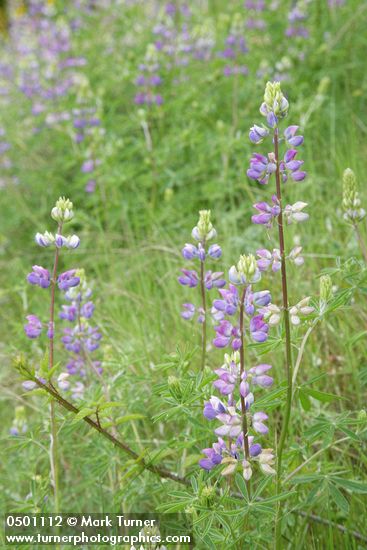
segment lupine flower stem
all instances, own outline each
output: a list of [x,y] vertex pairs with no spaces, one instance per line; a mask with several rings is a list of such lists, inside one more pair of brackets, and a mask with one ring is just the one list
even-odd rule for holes
[[[247,287],[245,285],[241,296],[241,300],[239,313],[240,317],[239,321],[240,325],[240,337],[241,341],[240,354],[240,375],[242,375],[245,369],[244,348],[244,304]],[[244,445],[245,455],[246,461],[250,459],[247,418],[246,407],[245,399],[241,393],[240,401],[241,399],[242,425],[243,437]],[[246,480],[246,484],[249,498],[250,496],[250,480]]]
[[[200,262],[200,283],[202,303],[203,314],[202,331],[202,353],[201,366],[201,370],[203,370],[205,366],[206,356],[206,346],[207,334],[206,330],[207,326],[206,321],[206,298],[205,279],[204,262],[202,259]],[[203,243],[205,249],[205,240]]]
[[[277,494],[281,493],[282,457],[284,446],[288,431],[289,422],[291,414],[292,394],[292,365],[291,336],[289,314],[289,309],[287,282],[286,263],[282,209],[281,183],[280,170],[279,147],[279,135],[277,126],[274,131],[274,147],[276,166],[275,178],[276,180],[276,193],[280,208],[280,211],[277,218],[278,222],[279,247],[281,260],[282,298],[283,303],[286,346],[286,364],[287,386],[287,393],[285,414],[282,425],[280,440],[277,449]],[[275,528],[275,544],[277,550],[281,550],[281,502],[279,501],[277,506],[277,510]]]
[[[50,408],[51,440],[50,447],[50,455],[51,475],[54,494],[54,503],[55,513],[59,513],[59,479],[58,456],[57,426],[56,421],[54,400],[50,402]],[[57,272],[59,257],[59,248],[56,246],[52,277],[51,282],[50,320],[49,326],[51,331],[49,342],[49,369],[52,370],[54,365],[54,321],[55,299],[55,293],[57,278]],[[61,236],[62,228],[62,223],[59,223],[57,233]]]

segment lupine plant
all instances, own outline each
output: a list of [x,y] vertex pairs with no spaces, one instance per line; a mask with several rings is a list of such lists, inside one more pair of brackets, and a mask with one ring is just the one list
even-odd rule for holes
[[[255,125],[251,128],[249,136],[252,143],[259,144],[271,136],[273,150],[266,155],[254,153],[250,162],[250,167],[247,172],[248,177],[263,185],[267,185],[275,179],[275,193],[271,198],[271,203],[261,202],[254,205],[260,214],[254,216],[252,221],[269,229],[277,225],[278,246],[272,252],[264,250],[258,251],[260,269],[267,269],[271,265],[273,271],[281,271],[282,311],[276,311],[276,320],[283,323],[285,338],[285,365],[287,384],[287,395],[285,409],[277,451],[277,492],[280,493],[282,485],[282,463],[283,453],[286,442],[291,414],[293,387],[292,341],[291,324],[299,325],[302,317],[313,312],[313,307],[309,305],[310,298],[305,297],[292,307],[289,302],[287,270],[288,259],[302,266],[301,246],[287,252],[285,237],[285,225],[302,222],[308,219],[308,215],[304,210],[308,204],[301,201],[284,205],[283,196],[285,185],[291,181],[300,182],[306,178],[306,173],[303,169],[303,161],[297,158],[298,152],[297,148],[302,145],[304,138],[298,132],[299,126],[291,125],[282,130],[283,120],[288,116],[289,104],[281,89],[279,82],[268,82],[265,89],[264,99],[259,111],[266,118],[266,125]],[[276,522],[276,546],[281,549],[281,504],[279,501]],[[274,318],[274,311],[269,310],[269,318]]]
[[192,231],[192,238],[196,241],[197,245],[186,243],[182,251],[182,256],[187,260],[193,260],[199,262],[199,271],[183,268],[181,276],[177,279],[181,285],[200,289],[201,301],[200,306],[196,306],[191,302],[183,304],[182,318],[186,320],[191,320],[195,318],[202,327],[201,347],[202,351],[201,360],[201,368],[203,369],[205,365],[207,346],[207,321],[209,314],[206,292],[216,288],[222,288],[227,283],[222,277],[224,272],[214,272],[210,270],[205,271],[205,262],[209,259],[216,260],[221,257],[222,253],[221,247],[217,244],[212,244],[208,247],[208,242],[216,237],[216,231],[213,226],[211,220],[211,212],[208,210],[203,210],[199,212],[199,219],[197,224]]
[[[35,241],[40,247],[53,249],[54,257],[52,270],[37,265],[33,265],[32,272],[26,277],[29,283],[49,292],[50,303],[48,320],[42,320],[34,314],[27,315],[27,323],[24,327],[27,338],[34,339],[40,337],[44,329],[47,331],[47,337],[49,341],[47,362],[49,371],[39,373],[42,379],[47,378],[51,380],[55,370],[54,351],[55,329],[55,306],[56,288],[64,292],[79,285],[80,279],[77,275],[76,269],[70,269],[59,274],[59,259],[61,251],[67,249],[76,249],[81,242],[77,235],[63,235],[64,226],[72,220],[74,215],[72,202],[68,199],[60,197],[51,212],[51,216],[57,225],[57,233],[45,232],[36,234]],[[57,429],[55,413],[55,404],[51,400],[50,409],[50,420],[51,426],[50,437],[51,441],[50,446],[51,479],[54,492],[55,506],[55,512],[59,512],[59,473],[57,439]],[[25,389],[33,389],[37,384],[33,381],[24,382]]]
[[[61,319],[72,324],[72,327],[64,328],[62,340],[65,348],[70,353],[70,358],[66,365],[66,371],[61,374],[58,378],[58,382],[61,389],[70,390],[73,398],[79,398],[83,397],[84,387],[83,381],[85,380],[89,370],[99,379],[102,373],[102,366],[101,361],[95,359],[90,355],[99,348],[102,335],[97,327],[90,324],[95,308],[95,306],[91,299],[92,291],[87,283],[85,273],[83,269],[78,269],[75,274],[79,281],[79,285],[66,290],[64,295],[67,304],[62,306],[59,316]],[[70,381],[73,376],[78,376],[79,379],[73,387]]]
[[272,386],[273,380],[267,373],[272,367],[268,364],[260,364],[248,367],[245,361],[245,338],[263,343],[267,338],[268,326],[263,320],[263,315],[256,312],[256,307],[269,305],[271,299],[269,291],[253,292],[253,288],[262,278],[254,255],[241,256],[237,265],[232,266],[229,271],[229,290],[220,290],[223,299],[215,300],[213,306],[223,317],[227,315],[236,317],[236,326],[224,319],[220,320],[220,325],[216,327],[217,335],[213,342],[215,346],[222,348],[232,344],[233,354],[225,354],[224,363],[221,368],[214,370],[218,377],[213,386],[224,396],[222,400],[213,395],[204,407],[204,416],[210,421],[215,419],[222,424],[214,430],[219,440],[210,448],[204,449],[205,458],[200,460],[200,466],[206,470],[210,470],[219,465],[225,465],[221,472],[224,476],[234,474],[237,469],[241,469],[250,495],[250,483],[254,461],[258,462],[262,471],[266,474],[275,474],[273,469],[274,455],[272,449],[266,448],[254,440],[254,434],[264,435],[268,433],[268,428],[265,423],[269,416],[263,411],[252,412],[254,397],[253,391],[256,386],[267,387]]

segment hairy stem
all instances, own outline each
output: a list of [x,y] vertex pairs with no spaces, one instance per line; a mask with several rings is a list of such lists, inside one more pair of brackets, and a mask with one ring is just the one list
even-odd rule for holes
[[[289,307],[287,281],[284,235],[282,207],[281,184],[279,149],[279,139],[278,128],[274,129],[274,146],[276,166],[276,171],[275,175],[276,183],[276,193],[280,208],[280,212],[278,216],[278,225],[279,245],[281,261],[282,299],[284,315],[284,323],[286,344],[285,349],[286,363],[287,393],[285,413],[283,421],[279,443],[277,449],[277,479],[276,484],[277,494],[280,494],[281,490],[282,459],[283,451],[287,435],[291,413],[292,393],[292,368],[291,335],[289,313]],[[281,530],[282,508],[282,500],[277,503],[277,510],[275,522],[275,546],[277,550],[281,550]]]
[[[241,297],[240,308],[240,337],[241,341],[240,354],[240,371],[241,379],[243,373],[245,369],[244,348],[244,303],[247,287],[244,287]],[[248,432],[247,415],[245,399],[241,393],[240,399],[241,403],[242,421],[242,427],[244,443],[245,456],[248,461],[250,457],[248,437]],[[250,481],[246,479],[246,484],[249,498],[250,496]]]
[[[54,503],[55,513],[58,513],[60,509],[59,494],[59,473],[58,450],[57,427],[54,402],[50,402],[50,422],[51,426],[50,435],[50,459],[51,477],[54,494]],[[54,322],[55,300],[55,294],[59,256],[59,249],[57,246],[56,248],[51,283],[51,297],[50,304],[49,327],[49,331],[51,331],[49,342],[49,369],[51,370],[54,365]],[[58,234],[61,234],[62,228],[61,222],[58,227]]]
[[[203,313],[202,334],[202,349],[201,366],[202,371],[205,367],[206,355],[207,325],[206,320],[206,296],[205,281],[204,262],[202,259],[200,262],[200,282],[201,296]],[[203,245],[205,248],[205,241]]]

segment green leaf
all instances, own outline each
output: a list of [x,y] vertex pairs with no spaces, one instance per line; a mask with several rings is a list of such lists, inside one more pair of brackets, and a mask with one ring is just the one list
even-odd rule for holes
[[118,402],[105,402],[98,406],[99,410],[101,411],[112,408],[117,407],[122,407],[123,405],[122,403]]
[[271,496],[271,497],[264,499],[260,503],[264,505],[284,500],[292,495],[296,494],[296,491],[289,491],[284,493],[283,493]]
[[353,294],[353,290],[351,289],[344,289],[334,296],[334,297],[329,303],[326,310],[326,314],[337,309],[341,307],[345,306],[349,303],[351,298]]
[[335,399],[340,399],[342,398],[336,395],[324,392],[310,388],[304,388],[304,390],[308,395],[321,402],[330,402],[334,400]]
[[83,419],[91,414],[95,413],[95,410],[87,407],[84,407],[76,414],[72,422],[75,423]]
[[311,402],[307,394],[303,389],[299,388],[298,393],[301,405],[303,409],[307,412],[311,410]]
[[360,437],[353,432],[347,428],[343,426],[342,428],[340,425],[339,430],[350,438],[355,441],[360,441]]
[[245,480],[244,479],[242,475],[238,473],[236,473],[235,477],[235,481],[238,488],[241,493],[245,499],[247,502],[248,500],[248,493]]
[[329,489],[330,494],[333,500],[340,510],[346,515],[349,513],[349,504],[347,500],[338,488],[334,485],[330,483],[328,487]]
[[47,378],[48,375],[50,371],[49,370],[49,358],[48,351],[46,351],[42,358],[41,363],[40,361],[39,375],[43,378]]
[[333,477],[333,481],[338,485],[352,492],[352,493],[367,494],[367,483],[359,482],[361,481],[350,480],[338,477]]

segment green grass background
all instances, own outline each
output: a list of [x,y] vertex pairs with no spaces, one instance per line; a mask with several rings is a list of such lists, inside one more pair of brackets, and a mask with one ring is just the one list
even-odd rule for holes
[[[212,444],[211,425],[202,420],[200,391],[191,407],[178,408],[163,421],[154,423],[151,418],[167,408],[167,376],[176,375],[184,385],[195,379],[200,357],[198,327],[180,320],[180,305],[196,294],[178,285],[177,276],[184,263],[179,253],[197,220],[199,209],[210,208],[224,254],[219,263],[226,272],[241,254],[271,244],[264,229],[250,224],[253,202],[266,199],[272,191],[246,179],[246,171],[253,148],[248,139],[248,128],[261,120],[258,110],[266,80],[255,75],[260,62],[266,60],[271,68],[282,56],[291,56],[297,41],[283,38],[290,3],[284,1],[275,12],[266,12],[267,33],[248,32],[248,56],[249,76],[239,79],[237,123],[233,123],[234,81],[222,75],[223,61],[216,57],[208,63],[195,62],[183,71],[188,81],[180,85],[174,83],[175,74],[166,73],[162,90],[164,106],[146,111],[153,140],[152,157],[147,151],[137,108],[133,103],[137,68],[152,37],[148,3],[129,7],[122,5],[87,16],[84,27],[75,35],[75,51],[88,59],[85,71],[93,91],[102,101],[102,118],[106,134],[97,190],[92,196],[84,192],[85,177],[80,173],[81,155],[63,126],[32,135],[28,101],[14,90],[11,104],[1,110],[2,123],[12,144],[11,155],[18,184],[0,189],[1,370],[1,497],[3,511],[53,510],[48,471],[48,408],[44,398],[25,396],[11,360],[21,352],[36,360],[41,357],[46,341],[27,341],[22,327],[26,313],[47,312],[46,295],[25,283],[32,264],[51,266],[50,250],[37,248],[33,239],[35,232],[53,228],[48,212],[60,194],[70,197],[75,207],[74,231],[81,237],[81,247],[74,252],[62,255],[61,268],[84,267],[94,290],[97,321],[103,332],[104,375],[113,399],[122,404],[115,415],[144,414],[145,418],[120,425],[121,436],[137,451],[163,448],[162,459],[171,470],[192,474],[207,483],[197,464],[201,448]],[[324,0],[310,3],[308,25],[312,36],[304,43],[305,61],[294,61],[289,80],[282,85],[290,101],[289,124],[301,123],[306,142],[300,154],[309,176],[305,182],[285,186],[286,202],[307,201],[310,221],[286,230],[288,247],[299,236],[307,259],[303,268],[290,270],[290,301],[295,304],[302,296],[318,294],[318,276],[323,268],[336,266],[334,261],[360,255],[353,233],[343,221],[341,206],[343,169],[351,166],[358,176],[362,201],[367,204],[365,162],[367,155],[367,121],[366,32],[367,5],[362,1],[350,0],[342,7],[331,11]],[[290,451],[286,456],[290,471],[317,450],[326,434],[312,440],[306,435],[321,415],[336,423],[344,413],[355,417],[366,401],[366,298],[356,300],[327,319],[311,337],[300,374],[302,383],[319,374],[325,375],[313,387],[343,397],[325,405],[313,400],[308,413],[296,402],[291,426]],[[166,495],[178,488],[145,473],[134,479],[117,482],[128,470],[127,459],[80,423],[71,424],[71,416],[57,409],[60,445],[62,510],[67,511],[147,511],[176,498]],[[338,506],[324,486],[308,508],[306,501],[315,485],[308,483],[291,486],[297,494],[289,499],[289,509],[304,502],[304,509],[367,535],[365,527],[366,495],[343,493],[350,506]],[[321,549],[364,548],[364,543],[331,527],[289,512],[288,547]],[[346,478],[366,481],[366,442],[352,441],[322,453],[302,472],[323,475],[341,471]],[[193,25],[208,26],[221,46],[234,13],[245,13],[241,2],[216,0],[194,6]],[[16,405],[25,405],[29,429],[23,437],[8,437]],[[282,350],[264,356],[272,362],[276,386],[284,379]],[[264,277],[264,288],[271,288],[275,304],[280,302],[279,280]],[[254,548],[271,548],[271,530],[256,541]],[[221,364],[222,352],[213,350],[209,354],[208,365],[213,368]],[[172,356],[179,345],[182,354],[193,352],[190,366]],[[274,438],[280,411],[271,411],[270,438]],[[88,397],[99,391],[97,381],[91,379]],[[73,97],[65,98],[65,108],[73,107]],[[58,360],[65,361],[65,353],[59,345]],[[201,393],[210,396],[209,383]],[[343,437],[337,430],[330,438]],[[361,232],[367,238],[365,221]]]

